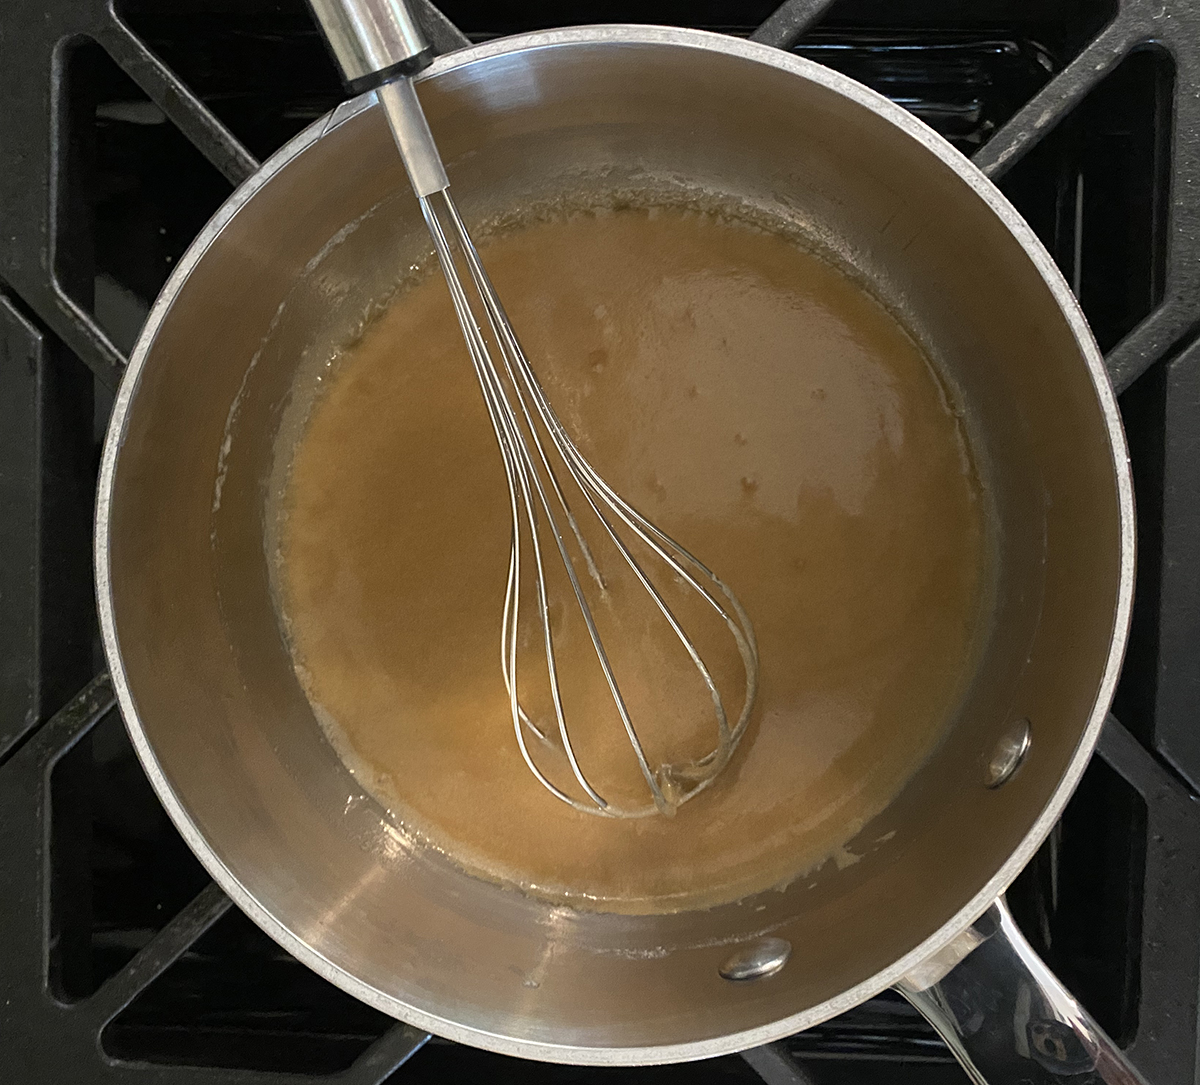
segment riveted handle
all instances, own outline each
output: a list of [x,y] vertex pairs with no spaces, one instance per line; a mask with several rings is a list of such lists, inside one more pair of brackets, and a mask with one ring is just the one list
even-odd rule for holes
[[933,958],[916,967],[896,987],[936,1028],[976,1085],[1146,1085],[1142,1077],[1087,1012],[1080,1006],[1028,944],[1001,898],[977,922]]

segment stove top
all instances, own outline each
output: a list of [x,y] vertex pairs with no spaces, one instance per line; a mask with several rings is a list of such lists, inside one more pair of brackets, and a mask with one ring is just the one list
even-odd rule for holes
[[[887,994],[783,1043],[707,1062],[634,1071],[530,1064],[432,1039],[357,1002],[300,965],[236,910],[193,858],[156,801],[125,736],[99,650],[91,582],[91,519],[99,446],[116,382],[152,299],[202,223],[261,160],[341,99],[338,81],[301,0],[47,0],[10,6],[0,22],[0,638],[0,1063],[12,1085],[135,1081],[165,1085],[275,1083],[573,1082],[961,1085],[966,1079],[938,1038],[903,1000]],[[1200,4],[1193,0],[786,0],[584,0],[566,9],[545,0],[447,0],[438,8],[418,3],[437,49],[562,22],[640,21],[689,25],[753,38],[833,66],[891,97],[942,133],[1000,185],[1044,241],[1083,304],[1121,396],[1137,487],[1140,560],[1132,639],[1113,711],[1092,764],[1062,819],[1008,897],[1033,944],[1154,1085],[1182,1085],[1197,1080],[1200,902],[1200,464]]]

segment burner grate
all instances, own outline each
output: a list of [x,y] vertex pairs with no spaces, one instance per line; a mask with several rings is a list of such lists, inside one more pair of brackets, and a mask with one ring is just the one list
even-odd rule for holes
[[[62,1081],[372,1083],[476,1080],[566,1082],[963,1082],[943,1045],[906,1002],[886,995],[783,1043],[707,1063],[631,1071],[539,1066],[455,1046],[379,1015],[308,972],[246,921],[201,869],[157,805],[123,733],[96,647],[90,564],[91,509],[99,438],[127,352],[154,293],[208,214],[280,144],[339,99],[338,85],[301,3],[231,0],[112,5],[105,0],[61,0],[8,23],[0,40],[0,142],[10,153],[0,187],[0,591],[0,869],[3,874],[0,1029],[9,1081],[31,1085]],[[574,22],[651,19],[741,34],[819,60],[881,90],[941,131],[1008,192],[1056,257],[1092,320],[1121,398],[1138,484],[1141,560],[1133,637],[1115,708],[1094,761],[1061,823],[1009,895],[1029,937],[1155,1085],[1181,1085],[1196,1077],[1200,975],[1200,732],[1191,720],[1200,695],[1200,93],[1200,9],[1190,0],[1045,3],[1034,16],[1009,0],[970,3],[801,0],[783,3],[592,0],[571,10]],[[438,49],[549,24],[562,17],[551,5],[444,2],[445,15],[421,3]]]

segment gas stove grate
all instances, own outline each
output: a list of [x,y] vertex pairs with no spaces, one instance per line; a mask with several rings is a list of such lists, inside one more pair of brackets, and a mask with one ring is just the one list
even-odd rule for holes
[[[382,1017],[304,969],[242,917],[191,856],[157,804],[125,738],[96,645],[89,534],[99,436],[128,351],[150,300],[207,215],[278,146],[341,97],[303,5],[259,0],[114,5],[108,0],[56,0],[6,22],[0,37],[0,141],[7,163],[0,181],[0,711],[0,1039],[7,1079],[21,1085],[103,1081],[256,1083],[508,1080],[558,1082],[963,1082],[943,1045],[904,1001],[886,995],[788,1041],[705,1064],[629,1071],[540,1066],[458,1047]],[[1133,635],[1117,699],[1094,762],[1060,824],[1009,895],[1026,933],[1155,1085],[1196,1079],[1200,974],[1200,733],[1191,716],[1200,701],[1200,243],[1200,7],[1190,0],[1046,3],[1034,18],[1019,2],[789,0],[781,6],[732,0],[634,5],[594,0],[571,8],[574,22],[656,19],[740,34],[825,62],[884,92],[942,132],[1005,189],[1051,250],[1088,312],[1122,401],[1139,495],[1140,566]],[[418,3],[438,50],[558,21],[553,4],[485,5],[446,0],[441,10]]]

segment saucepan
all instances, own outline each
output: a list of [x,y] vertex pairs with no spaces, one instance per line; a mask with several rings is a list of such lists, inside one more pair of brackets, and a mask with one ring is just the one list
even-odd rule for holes
[[408,841],[337,759],[300,688],[271,602],[263,515],[287,397],[299,365],[342,342],[428,240],[385,122],[371,93],[352,100],[293,139],[232,195],[190,248],[152,309],[119,392],[103,456],[96,528],[96,575],[105,648],[127,727],[152,784],[185,839],[231,898],[294,956],[369,1005],[445,1037],[514,1056],[581,1064],[651,1064],[731,1053],[796,1033],[894,986],[926,1013],[977,1081],[1137,1081],[1119,1052],[1027,947],[1001,897],[1058,817],[1089,759],[1116,683],[1130,614],[1135,544],[1131,481],[1115,398],[1080,308],[1040,242],[1000,193],[954,149],[902,109],[840,74],[786,53],[722,35],[644,26],[605,26],[534,33],[487,43],[436,60],[417,85],[465,216],[472,221],[574,188],[705,190],[782,215],[853,266],[902,318],[955,390],[996,515],[994,596],[986,645],[942,742],[894,802],[847,846],[857,862],[830,865],[784,888],[712,909],[646,917],[574,910],[481,881]]

